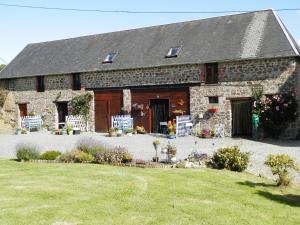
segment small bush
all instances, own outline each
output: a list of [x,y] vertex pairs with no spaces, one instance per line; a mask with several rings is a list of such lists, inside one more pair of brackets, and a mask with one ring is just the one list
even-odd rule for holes
[[16,146],[16,155],[18,160],[20,161],[22,160],[27,161],[33,159],[39,159],[40,155],[40,153],[37,146],[34,145],[29,143],[21,143]]
[[247,167],[249,161],[250,155],[250,153],[245,153],[241,152],[239,148],[237,146],[233,146],[235,147],[222,148],[216,151],[213,156],[212,159],[212,163],[213,167],[215,167],[219,169],[227,169],[233,171],[241,172],[245,170]]
[[109,151],[99,152],[95,154],[95,162],[98,163],[106,163],[110,164],[119,163],[127,163],[132,161],[133,157],[125,148],[120,147],[116,147],[115,149]]
[[73,151],[68,151],[62,154],[57,158],[59,162],[70,163],[74,162],[75,154],[75,152]]
[[298,170],[298,169],[294,160],[289,156],[285,154],[281,154],[273,155],[272,154],[268,156],[266,162],[265,160],[265,165],[269,166],[270,167],[273,174],[278,176],[277,183],[278,186],[287,186],[291,183],[291,179],[289,175],[289,171],[287,170],[291,169]]
[[91,154],[81,151],[75,151],[74,158],[74,162],[77,163],[87,162],[91,162],[95,159],[94,158]]
[[77,150],[72,150],[74,151],[67,152],[59,156],[58,161],[66,163],[78,163],[87,162],[91,162],[95,159],[94,158],[91,154],[81,151]]
[[76,145],[76,149],[77,149],[84,152],[89,154],[94,155],[98,152],[102,152],[106,150],[108,148],[102,142],[98,141],[91,137],[84,137],[78,141]]
[[47,151],[42,154],[40,158],[40,159],[45,160],[54,160],[59,156],[61,155],[61,152],[54,150],[50,150],[52,151]]

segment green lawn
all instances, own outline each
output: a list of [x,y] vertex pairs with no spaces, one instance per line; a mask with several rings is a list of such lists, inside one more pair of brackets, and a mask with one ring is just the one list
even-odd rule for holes
[[0,224],[28,224],[32,225],[45,224],[85,224],[89,225],[96,224],[140,225],[145,224],[182,224],[186,225],[197,224],[228,224],[232,225],[251,224],[286,224],[300,224],[300,188],[292,188],[280,190],[266,180],[244,173],[237,173],[206,169],[197,170],[189,169],[148,169],[105,166],[89,164],[47,164],[19,163],[14,161],[0,160]]

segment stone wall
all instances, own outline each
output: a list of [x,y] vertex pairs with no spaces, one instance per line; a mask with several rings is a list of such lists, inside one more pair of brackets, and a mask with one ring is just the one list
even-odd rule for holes
[[[227,62],[221,64],[222,72],[221,80],[215,85],[203,85],[195,87],[190,87],[190,109],[191,113],[196,120],[196,124],[197,129],[213,128],[217,124],[221,123],[225,125],[225,132],[226,136],[231,136],[231,106],[230,99],[249,98],[252,96],[252,87],[259,86],[263,88],[264,94],[273,94],[291,91],[291,89],[297,87],[297,79],[299,79],[299,66],[294,58],[282,58],[280,59],[252,60],[237,62]],[[210,106],[208,102],[208,96],[219,96],[218,112],[213,114],[206,112]],[[296,130],[300,128],[299,121],[291,124],[293,131],[287,130],[288,135],[285,135],[285,138],[294,138],[297,134]]]
[[[45,124],[52,128],[57,128],[58,117],[57,108],[57,103],[62,102],[69,102],[72,98],[86,92],[84,90],[76,91],[72,91],[72,79],[71,75],[56,75],[54,76],[49,76],[45,77],[45,92],[36,92],[36,77],[22,78],[10,80],[8,88],[13,93],[15,97],[15,101],[16,105],[19,104],[26,103],[28,113],[33,111],[43,116]],[[90,127],[90,130],[94,130],[94,101],[92,101],[91,110],[88,123]],[[20,118],[16,118],[19,124],[20,126]],[[19,110],[16,114],[19,115]]]
[[[81,74],[82,87],[89,89],[97,89],[115,87],[124,88],[123,93],[123,107],[131,109],[131,98],[130,87],[137,86],[154,85],[167,85],[194,84],[190,86],[190,111],[195,119],[197,129],[207,128],[211,128],[220,123],[224,124],[226,136],[231,136],[231,99],[246,98],[250,98],[252,94],[252,87],[257,85],[262,86],[265,94],[272,94],[289,91],[292,87],[299,86],[299,65],[294,58],[277,58],[279,59],[254,60],[250,60],[235,62],[228,62],[220,63],[222,74],[219,84],[211,85],[200,84],[200,69],[201,65],[193,65],[171,66],[142,69],[137,69],[118,71],[111,71],[84,73]],[[17,103],[28,103],[28,112],[33,111],[45,115],[45,120],[47,124],[52,125],[57,121],[57,110],[55,102],[69,101],[75,96],[84,93],[84,90],[78,91],[72,91],[72,75],[52,75],[45,77],[45,83],[46,91],[41,93],[36,92],[36,77],[14,79],[10,80],[7,86],[9,90],[13,92]],[[207,113],[207,110],[210,106],[208,100],[208,96],[216,96],[219,100],[217,113],[211,114]],[[92,131],[94,128],[94,102],[93,100],[89,123]],[[298,122],[292,126],[294,130],[300,127]],[[296,135],[294,131],[290,133]]]
[[90,73],[83,73],[81,76],[82,85],[86,88],[96,88],[119,87],[141,86],[146,85],[155,85],[178,84],[195,83],[199,83],[199,73],[200,69],[199,65],[184,65],[180,66],[173,66],[152,68],[131,70],[115,71],[94,72]]

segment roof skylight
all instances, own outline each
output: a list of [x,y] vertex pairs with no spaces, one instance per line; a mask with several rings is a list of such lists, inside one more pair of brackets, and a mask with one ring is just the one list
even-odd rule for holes
[[177,57],[180,50],[180,47],[171,47],[168,52],[166,56],[164,57],[168,58]]
[[118,53],[112,52],[110,53],[108,53],[108,54],[105,58],[103,62],[104,63],[112,63],[117,54]]

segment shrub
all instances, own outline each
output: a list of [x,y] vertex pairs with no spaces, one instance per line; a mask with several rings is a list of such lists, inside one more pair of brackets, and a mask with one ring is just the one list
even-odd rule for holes
[[21,143],[16,146],[16,154],[17,158],[20,162],[22,160],[27,161],[33,159],[38,159],[40,155],[38,148],[38,147],[30,143]]
[[61,155],[61,152],[54,150],[50,150],[52,151],[47,151],[42,154],[40,158],[40,159],[45,160],[54,160],[59,156]]
[[70,163],[74,162],[75,155],[75,151],[68,151],[64,153],[59,156],[58,159],[59,162]]
[[75,151],[74,158],[74,162],[77,163],[87,162],[91,162],[95,159],[94,158],[91,154],[81,151],[77,151],[79,150]]
[[217,168],[220,169],[227,169],[233,171],[241,172],[245,170],[247,167],[249,160],[250,157],[250,153],[244,153],[240,151],[240,150],[237,146],[233,146],[235,147],[222,148],[216,151],[213,156],[212,159],[212,165]]
[[84,152],[89,154],[94,155],[98,152],[102,152],[106,150],[107,147],[102,143],[100,141],[93,139],[95,138],[89,137],[84,137],[79,140],[76,145],[76,149],[77,149]]
[[287,170],[291,169],[298,170],[294,160],[289,156],[285,154],[281,154],[273,155],[272,154],[268,156],[266,162],[265,160],[265,165],[269,166],[270,167],[273,174],[278,176],[277,183],[278,186],[287,186],[291,183],[291,179],[289,175],[289,171]]
[[106,163],[110,164],[119,163],[127,163],[132,161],[133,157],[125,148],[120,147],[116,147],[115,149],[109,151],[99,152],[95,154],[95,162],[98,163]]
[[260,117],[260,125],[263,129],[265,135],[277,139],[287,127],[289,123],[295,121],[298,115],[297,111],[298,105],[296,98],[296,93],[294,89],[289,93],[288,93],[266,97],[263,99],[259,95],[255,98],[261,98],[257,99],[253,102],[253,112],[257,113]]
[[59,156],[58,161],[66,163],[75,163],[90,162],[94,160],[94,157],[90,154],[82,151],[76,150],[72,150],[74,151],[67,152]]

